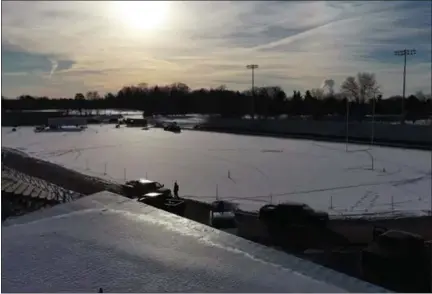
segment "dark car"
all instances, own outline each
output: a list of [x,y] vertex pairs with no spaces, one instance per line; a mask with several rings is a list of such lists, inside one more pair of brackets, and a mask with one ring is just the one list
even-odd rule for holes
[[329,218],[328,214],[324,212],[319,212],[314,210],[306,204],[298,203],[282,203],[277,205],[266,205],[261,208],[259,212],[259,219],[268,234],[270,242],[276,245],[294,252],[302,252],[309,248],[320,248],[322,241],[322,236],[326,236],[325,232],[327,231],[326,225]]
[[42,125],[40,126],[36,126],[34,130],[34,132],[41,132],[45,130],[46,128],[46,126]]
[[139,197],[137,201],[146,204],[151,205],[157,208],[182,216],[184,215],[186,205],[185,201],[181,199],[173,198],[171,194],[166,194],[159,192],[151,192]]
[[165,128],[165,124],[163,122],[159,121],[155,121],[154,123],[154,127],[159,128]]
[[209,222],[212,227],[219,228],[236,228],[235,213],[237,209],[237,204],[227,201],[222,200],[218,200],[211,203],[210,213],[210,217]]
[[158,207],[158,208],[162,208],[163,205],[166,200],[167,199],[171,197],[171,195],[159,192],[149,192],[151,193],[147,193],[138,197],[137,201],[140,202]]
[[403,231],[393,230],[389,230],[379,235],[375,233],[374,240],[367,248],[363,249],[361,256],[361,265],[363,278],[370,282],[375,283],[397,292],[431,292],[430,281],[430,248],[428,248],[425,241],[421,236]]
[[298,225],[319,226],[325,226],[329,219],[328,213],[324,212],[316,211],[309,206],[305,204],[301,203],[289,202],[274,205],[270,204],[262,207],[259,212],[259,216],[260,220],[268,224],[274,224],[284,226]]
[[165,132],[166,131],[170,131],[173,132],[178,133],[182,130],[181,129],[176,122],[171,122],[173,123],[170,123],[164,127]]
[[167,188],[164,187],[164,185],[157,182],[146,179],[137,179],[139,180],[134,180],[126,182],[124,186],[123,184],[123,189],[126,195],[131,198],[138,198],[144,195],[149,193],[156,192],[160,193],[164,195],[171,195],[171,190]]
[[148,126],[148,122],[147,119],[141,118],[128,118],[124,120],[127,127],[146,127]]

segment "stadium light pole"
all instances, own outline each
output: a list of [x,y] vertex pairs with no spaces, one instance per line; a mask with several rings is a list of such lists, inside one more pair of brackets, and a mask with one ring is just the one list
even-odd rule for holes
[[[432,145],[430,148],[431,153],[430,151],[430,155],[431,173],[431,189],[430,194],[431,192],[430,201],[431,201],[430,206],[431,211],[430,212],[431,217],[432,215]],[[430,135],[432,139],[432,118],[430,121],[430,126],[431,130]],[[432,98],[431,96],[431,102],[429,103],[432,103]]]
[[376,104],[376,100],[375,102],[376,97],[375,92],[372,99],[372,121],[371,138],[371,147],[372,147],[374,140],[374,130],[375,116]]
[[250,64],[246,66],[247,69],[251,69],[252,75],[252,119],[256,118],[255,117],[255,96],[254,79],[254,72],[258,67],[258,65],[254,64]]
[[405,50],[400,50],[394,51],[394,54],[397,56],[403,56],[404,58],[403,80],[403,94],[401,108],[402,119],[401,121],[403,124],[405,120],[404,117],[404,111],[405,113],[404,105],[406,86],[406,66],[407,56],[410,55],[414,55],[416,54],[416,50],[414,49],[403,49]]
[[346,99],[346,152],[348,152],[348,141],[349,125],[349,100],[347,96]]

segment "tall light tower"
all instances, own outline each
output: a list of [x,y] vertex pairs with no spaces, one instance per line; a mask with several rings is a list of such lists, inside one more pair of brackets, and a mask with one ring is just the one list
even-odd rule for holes
[[404,61],[403,80],[403,93],[401,109],[402,119],[402,124],[404,121],[404,111],[405,113],[404,104],[406,87],[406,67],[407,55],[414,55],[416,54],[416,50],[414,49],[409,49],[411,50],[405,49],[404,50],[400,50],[394,51],[394,54],[397,56],[404,56]]
[[371,148],[374,143],[374,134],[375,130],[374,128],[375,120],[376,102],[376,94],[374,93],[372,100],[372,121],[371,138]]
[[255,96],[254,79],[254,72],[258,67],[258,65],[254,64],[250,64],[246,66],[247,69],[251,69],[252,73],[252,119],[256,118],[255,117]]
[[346,97],[346,152],[348,152],[348,145],[349,137],[348,139],[349,133],[349,102],[350,104],[349,99],[350,98]]

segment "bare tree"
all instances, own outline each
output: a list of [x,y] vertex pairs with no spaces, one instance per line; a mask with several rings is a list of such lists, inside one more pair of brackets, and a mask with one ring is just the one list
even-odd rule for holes
[[415,94],[416,98],[420,101],[422,101],[422,102],[427,100],[426,97],[426,95],[422,92],[424,91],[417,91]]
[[350,99],[359,102],[363,103],[367,100],[373,99],[375,96],[380,94],[380,88],[376,81],[375,74],[371,73],[358,73],[356,78],[352,76],[346,78],[346,80],[342,83],[341,88],[341,92],[345,95]]
[[147,90],[149,86],[148,83],[144,82],[140,82],[142,83],[139,83],[137,87],[144,90]]
[[190,90],[189,86],[183,83],[177,82],[179,83],[174,83],[169,86],[171,92],[174,92],[186,94],[190,92]]
[[75,98],[75,100],[84,100],[85,98],[83,94],[81,93],[76,93]]
[[86,94],[86,98],[87,100],[91,100],[92,98],[93,92],[92,91],[88,91]]
[[86,94],[86,99],[90,100],[94,100],[102,98],[101,97],[97,91],[88,91]]
[[325,90],[327,90],[327,95],[330,96],[334,96],[334,89],[335,81],[332,79],[327,79],[323,81],[321,88]]
[[226,91],[227,89],[226,84],[225,86],[224,84],[219,86],[215,89],[218,91]]
[[358,103],[359,99],[359,89],[358,84],[355,78],[356,77],[350,76],[346,78],[346,80],[342,83],[341,88],[341,93],[343,93],[348,99],[357,101]]
[[310,94],[311,92],[311,96],[319,100],[323,99],[325,95],[324,94],[324,89],[320,88],[313,88],[315,89],[311,89]]
[[362,102],[372,99],[381,93],[380,91],[380,87],[377,82],[376,79],[375,74],[371,73],[358,73],[357,78],[360,90],[360,98]]

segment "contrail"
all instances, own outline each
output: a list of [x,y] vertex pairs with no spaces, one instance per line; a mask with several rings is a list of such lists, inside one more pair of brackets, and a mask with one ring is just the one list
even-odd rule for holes
[[52,65],[51,71],[49,77],[51,78],[53,74],[57,68],[58,66],[58,62],[56,60],[52,59],[50,59],[50,61]]

